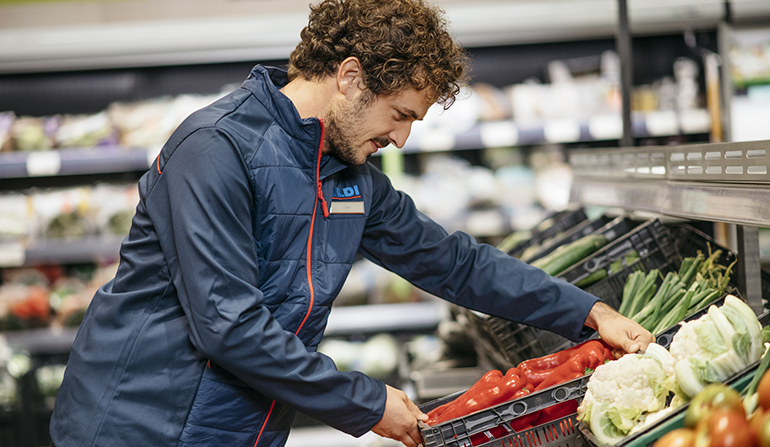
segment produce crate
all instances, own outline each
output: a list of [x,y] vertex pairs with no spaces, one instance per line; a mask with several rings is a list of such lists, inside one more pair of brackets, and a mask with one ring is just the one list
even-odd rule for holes
[[527,248],[534,245],[539,245],[576,226],[587,219],[584,209],[581,208],[573,211],[562,211],[554,214],[545,219],[531,230],[531,234],[527,240],[522,242],[507,250],[508,255],[517,257]]
[[[605,283],[609,290],[597,287],[591,288],[590,292],[601,298],[610,305],[617,309],[619,305],[625,280],[632,271],[639,269],[646,271],[652,269],[665,267],[679,260],[671,240],[668,229],[657,219],[652,219],[638,226],[588,257],[562,272],[559,277],[573,284],[577,283],[599,271],[609,271],[611,265],[617,261],[624,262],[624,257],[630,252],[635,251],[640,257],[635,261],[625,265],[612,276],[612,282]],[[594,285],[599,284],[599,279]]]
[[[677,272],[684,258],[697,256],[698,250],[706,255],[718,249],[723,250],[717,262],[726,267],[736,260],[736,254],[715,242],[712,238],[693,227],[687,224],[663,225],[663,233],[655,230],[658,235],[655,242],[649,241],[649,250],[643,255],[640,251],[640,260],[586,288],[588,292],[600,298],[617,309],[622,297],[623,288],[628,277],[635,270],[649,271],[656,268],[664,275],[670,271]],[[770,300],[770,273],[762,270],[762,293],[765,300]],[[736,269],[734,268],[732,278],[728,286],[728,291],[739,296]],[[601,249],[595,256],[603,255]],[[659,243],[659,249],[653,249]],[[643,226],[634,231],[642,230]]]
[[[516,432],[510,428],[510,423],[517,418],[552,406],[563,402],[583,398],[590,375],[532,393],[488,409],[483,410],[433,426],[419,423],[424,442],[424,447],[456,447],[539,446],[560,447],[575,446],[577,435],[575,415],[570,415],[533,428]],[[461,393],[457,393],[419,406],[422,411],[427,412],[458,397]],[[506,434],[496,439],[489,431],[504,426]]]
[[568,339],[554,333],[526,325],[513,322],[497,317],[461,308],[459,312],[464,314],[468,323],[468,332],[472,340],[481,364],[490,368],[506,370],[517,365],[522,361],[546,355],[557,350],[561,347],[572,342]]
[[[513,322],[494,316],[481,314],[477,312],[465,311],[469,324],[469,331],[480,359],[487,366],[499,369],[505,369],[515,366],[524,360],[545,355],[570,345],[572,342],[566,338],[548,331],[530,326]],[[618,239],[643,223],[624,217],[618,217],[610,220],[607,216],[593,221],[586,221],[579,228],[577,232],[572,231],[565,235],[561,242],[567,243],[589,234],[603,234],[610,240]]]
[[590,234],[602,234],[606,236],[609,242],[626,233],[636,226],[640,224],[641,222],[620,216],[614,218],[604,215],[595,219],[585,221],[556,238],[545,244],[533,253],[521,258],[525,262],[530,263],[545,256],[561,246],[575,241]]

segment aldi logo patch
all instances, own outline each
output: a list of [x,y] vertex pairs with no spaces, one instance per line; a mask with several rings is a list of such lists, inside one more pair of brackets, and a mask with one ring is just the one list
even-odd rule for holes
[[330,211],[333,214],[365,214],[365,209],[364,202],[357,185],[346,187],[336,187],[332,196],[332,201]]

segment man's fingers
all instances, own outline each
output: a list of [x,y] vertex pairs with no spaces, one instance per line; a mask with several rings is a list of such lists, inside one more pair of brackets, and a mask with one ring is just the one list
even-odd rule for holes
[[[410,439],[414,444],[413,444],[416,447],[417,445],[422,443],[422,437],[418,427],[416,423],[408,430],[408,435]],[[408,445],[411,447],[412,445],[412,444]]]

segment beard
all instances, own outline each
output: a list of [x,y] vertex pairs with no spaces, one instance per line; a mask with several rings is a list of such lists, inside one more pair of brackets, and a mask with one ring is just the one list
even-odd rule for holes
[[[359,132],[365,125],[364,113],[371,104],[373,94],[365,92],[350,105],[344,100],[337,100],[330,105],[324,118],[325,130],[324,142],[330,154],[351,165],[359,165],[365,163],[370,154],[366,153],[359,147],[353,146],[359,139],[362,146],[367,140],[363,140],[363,136]],[[373,139],[383,147],[390,143],[386,137],[378,137]]]

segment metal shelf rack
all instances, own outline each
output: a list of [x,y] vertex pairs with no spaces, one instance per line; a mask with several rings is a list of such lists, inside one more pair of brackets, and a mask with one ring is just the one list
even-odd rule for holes
[[569,162],[574,175],[570,203],[648,212],[679,218],[731,223],[737,225],[738,274],[740,291],[755,312],[761,313],[762,307],[758,229],[770,225],[770,140],[744,142],[698,144],[683,146],[603,149],[599,150],[577,150],[569,152]]

